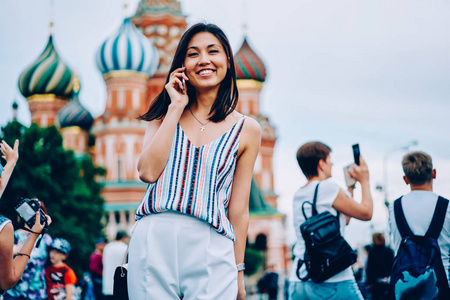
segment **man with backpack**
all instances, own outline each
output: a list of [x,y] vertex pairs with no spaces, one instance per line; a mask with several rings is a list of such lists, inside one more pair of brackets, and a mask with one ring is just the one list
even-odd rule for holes
[[436,177],[436,171],[433,167],[431,157],[423,152],[413,152],[405,155],[402,162],[404,173],[404,182],[409,185],[412,191],[394,201],[390,208],[390,225],[394,248],[396,254],[391,274],[390,287],[391,299],[450,299],[449,287],[450,247],[450,210],[448,206],[449,201],[433,192],[433,181]]

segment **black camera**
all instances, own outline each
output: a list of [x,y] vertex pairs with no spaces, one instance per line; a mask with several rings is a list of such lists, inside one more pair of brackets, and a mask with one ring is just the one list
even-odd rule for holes
[[27,225],[30,229],[34,226],[36,219],[36,214],[39,210],[40,214],[40,224],[46,224],[47,220],[46,215],[42,209],[39,201],[35,199],[22,198],[18,202],[14,208],[17,214]]

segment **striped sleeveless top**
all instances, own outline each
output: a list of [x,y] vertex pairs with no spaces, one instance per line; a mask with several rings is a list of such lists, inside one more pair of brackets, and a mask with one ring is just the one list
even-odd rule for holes
[[240,135],[244,123],[245,117],[243,117],[229,130],[220,137],[200,147],[194,146],[184,133],[179,123],[174,136],[168,161],[163,171],[157,181],[148,185],[146,192],[136,212],[136,221],[147,215],[169,211],[174,211],[196,217],[207,222],[220,234],[235,241],[235,235],[232,226],[227,217],[227,210],[231,194],[234,173],[236,165]]

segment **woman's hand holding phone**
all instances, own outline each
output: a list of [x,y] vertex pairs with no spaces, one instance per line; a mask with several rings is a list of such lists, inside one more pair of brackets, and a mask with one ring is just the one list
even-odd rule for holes
[[184,110],[189,101],[186,90],[186,86],[185,81],[189,80],[184,72],[186,68],[182,67],[183,68],[178,68],[173,71],[170,76],[169,82],[164,86],[169,95],[171,101],[171,105],[182,107]]

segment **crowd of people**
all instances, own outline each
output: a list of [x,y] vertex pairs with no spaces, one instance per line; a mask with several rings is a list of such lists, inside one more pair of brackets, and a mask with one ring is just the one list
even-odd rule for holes
[[372,246],[367,247],[367,257],[356,280],[351,263],[343,271],[332,273],[323,281],[311,280],[301,280],[314,270],[314,266],[308,268],[308,264],[314,260],[314,253],[308,253],[306,238],[301,231],[301,227],[312,213],[305,213],[304,204],[317,196],[317,209],[319,213],[326,211],[337,217],[343,236],[345,226],[352,217],[362,220],[370,220],[373,213],[373,206],[369,183],[369,172],[365,162],[361,157],[359,165],[355,163],[349,171],[351,177],[361,184],[362,198],[360,204],[352,199],[354,186],[349,186],[346,192],[330,180],[332,164],[330,157],[331,148],[320,142],[309,142],[300,147],[297,154],[298,163],[308,181],[306,185],[298,190],[294,197],[294,222],[297,238],[293,253],[295,258],[290,274],[289,285],[289,300],[310,299],[370,299],[374,300],[389,299],[450,299],[449,287],[450,259],[450,216],[447,200],[433,192],[433,181],[436,177],[436,171],[433,167],[432,158],[426,153],[417,151],[406,154],[402,161],[405,183],[410,186],[411,191],[398,199],[389,207],[390,233],[392,240],[392,247],[386,246],[384,233],[374,233]]
[[[64,238],[52,238],[45,230],[51,223],[51,219],[47,212],[44,202],[38,200],[40,210],[36,211],[34,225],[30,227],[24,221],[19,213],[13,215],[11,209],[16,203],[1,203],[0,220],[0,299],[5,300],[77,300],[81,299],[90,300],[112,299],[112,290],[114,270],[122,261],[126,253],[128,238],[128,233],[119,230],[115,241],[108,243],[105,238],[99,238],[96,243],[96,248],[91,257],[90,271],[79,281],[73,270],[65,262],[71,250],[71,244]],[[0,200],[19,158],[19,144],[17,140],[12,149],[4,140],[0,144],[0,150],[6,163],[4,167],[0,163]],[[40,219],[40,214],[45,214],[46,222],[42,223]]]
[[[128,283],[129,299],[241,300],[246,298],[244,256],[249,220],[249,196],[254,165],[259,151],[261,129],[257,121],[236,111],[238,96],[235,68],[231,46],[223,31],[215,25],[199,23],[190,27],[181,37],[164,88],[140,119],[148,122],[142,150],[137,167],[140,179],[149,185],[136,213],[136,222],[130,233],[119,231],[114,242],[99,239],[90,260],[90,272],[82,277],[84,289],[81,296],[75,291],[76,277],[72,269],[64,262],[70,251],[69,241],[45,235],[45,227],[51,224],[51,218],[46,213],[46,222],[40,222],[40,210],[36,212],[34,225],[23,225],[15,233],[10,220],[0,214],[0,291],[5,300],[12,299],[113,299],[113,270],[128,258]],[[323,257],[334,251],[323,244],[319,254],[316,241],[340,240],[339,246],[346,247],[345,228],[351,219],[370,220],[373,214],[373,202],[370,190],[368,165],[362,157],[348,170],[349,176],[358,182],[361,188],[361,202],[353,200],[354,184],[343,189],[330,179],[332,172],[331,147],[317,141],[303,144],[297,151],[297,161],[308,182],[295,193],[293,200],[293,217],[297,240],[293,250],[294,258],[288,281],[288,300],[311,299],[402,299],[447,299],[450,261],[450,214],[447,209],[448,201],[433,192],[433,180],[437,177],[430,156],[422,152],[408,153],[403,160],[404,179],[412,191],[395,202],[396,208],[390,207],[390,225],[393,249],[386,246],[384,235],[376,234],[368,252],[363,279],[357,281],[351,266],[357,259],[352,255]],[[438,258],[424,264],[425,270],[405,271],[397,278],[400,268],[408,263],[405,253],[410,241],[430,250],[429,255]],[[0,185],[2,194],[18,159],[18,141],[12,148],[3,141],[0,149],[7,163],[2,171]],[[271,299],[276,299],[278,274],[269,269],[262,284]],[[305,237],[305,224],[316,224],[312,235]],[[412,235],[427,236],[420,243]],[[420,279],[417,284],[411,284],[413,277]]]

